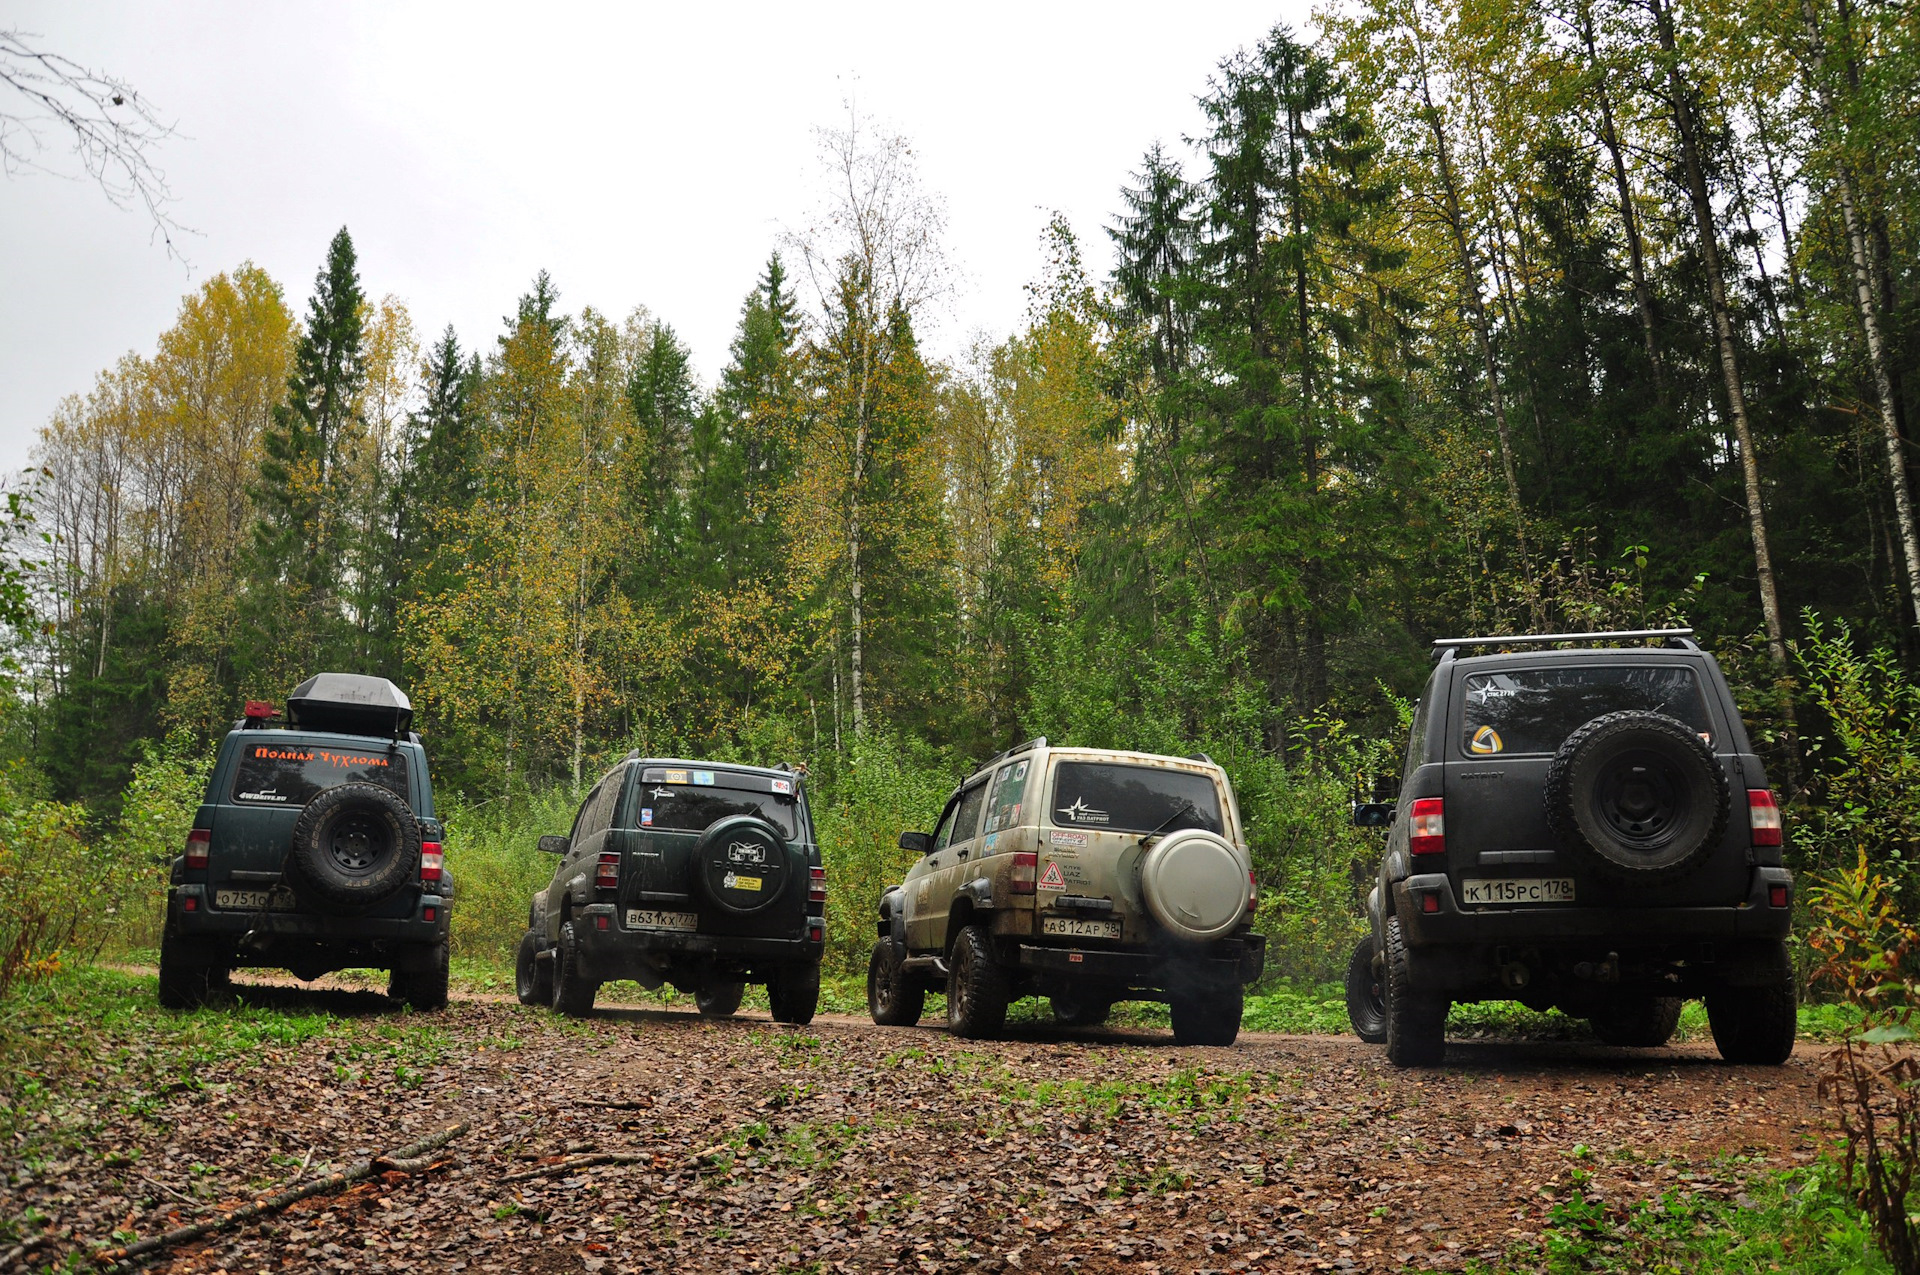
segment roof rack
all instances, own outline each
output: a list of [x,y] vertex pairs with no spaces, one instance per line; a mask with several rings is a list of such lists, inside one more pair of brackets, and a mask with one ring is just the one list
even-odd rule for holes
[[1590,644],[1663,638],[1662,645],[1680,649],[1698,651],[1700,646],[1691,640],[1694,631],[1690,628],[1606,631],[1583,633],[1527,634],[1437,639],[1432,644],[1438,660],[1453,658],[1460,649],[1484,646]]
[[1014,746],[994,755],[978,765],[975,769],[984,769],[992,766],[1007,758],[1047,746],[1049,740],[1044,736],[1040,736]]

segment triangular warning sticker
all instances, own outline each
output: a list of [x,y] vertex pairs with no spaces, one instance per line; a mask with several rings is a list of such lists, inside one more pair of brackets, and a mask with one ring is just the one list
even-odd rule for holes
[[1038,883],[1040,887],[1056,889],[1064,889],[1064,882],[1060,868],[1057,862],[1050,862]]

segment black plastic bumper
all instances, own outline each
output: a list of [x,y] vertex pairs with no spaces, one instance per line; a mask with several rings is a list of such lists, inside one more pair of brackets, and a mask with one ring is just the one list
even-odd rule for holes
[[[449,935],[450,903],[440,895],[420,894],[409,917],[374,917],[289,911],[225,910],[211,908],[208,888],[194,883],[171,887],[168,903],[168,928],[177,935],[190,938],[239,939],[250,934],[261,940],[284,938],[309,940],[378,941],[397,943],[433,943]],[[434,919],[425,919],[430,909]]]
[[1041,975],[1077,980],[1084,979],[1142,988],[1162,988],[1199,978],[1209,981],[1248,984],[1258,979],[1264,968],[1265,936],[1255,933],[1219,942],[1194,951],[1150,951],[1042,946],[1023,942],[1017,949],[1018,965]]
[[[791,937],[739,936],[623,928],[614,905],[596,904],[582,909],[572,917],[582,975],[601,982],[625,979],[646,980],[659,977],[672,968],[711,962],[757,968],[820,963],[826,943],[809,939],[804,928]],[[817,918],[804,918],[803,924],[821,924]]]
[[1540,907],[1464,907],[1458,902],[1450,878],[1444,874],[1415,875],[1393,886],[1393,909],[1409,947],[1528,942],[1538,944],[1590,940],[1661,943],[1678,940],[1723,938],[1784,939],[1791,931],[1791,907],[1771,907],[1769,893],[1771,886],[1786,885],[1791,904],[1792,876],[1784,867],[1755,867],[1746,900],[1734,906],[1618,908]]

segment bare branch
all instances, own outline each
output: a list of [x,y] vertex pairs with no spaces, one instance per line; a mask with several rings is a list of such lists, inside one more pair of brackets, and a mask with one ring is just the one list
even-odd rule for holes
[[86,175],[95,181],[115,208],[143,208],[170,256],[183,259],[174,236],[192,232],[178,223],[167,208],[175,200],[164,174],[153,162],[152,151],[177,133],[128,82],[35,46],[37,34],[0,29],[0,167],[9,177],[31,171],[69,178],[70,174],[43,161],[53,143],[48,133],[64,136]]

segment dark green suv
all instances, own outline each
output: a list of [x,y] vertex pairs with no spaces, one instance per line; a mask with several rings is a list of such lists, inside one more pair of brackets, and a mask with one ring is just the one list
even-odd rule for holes
[[787,766],[767,768],[709,761],[643,758],[633,753],[603,777],[581,805],[569,836],[542,836],[538,848],[561,857],[550,881],[530,902],[529,927],[517,954],[517,992],[522,1004],[547,1004],[569,1017],[589,1014],[601,983],[630,979],[651,990],[667,983],[694,996],[701,1014],[724,1017],[737,1011],[746,983],[765,983],[774,1019],[806,1025],[817,1010],[824,939],[826,876],[807,807],[803,774]]
[[269,704],[254,702],[224,740],[181,855],[173,860],[160,958],[159,1001],[170,1009],[197,1006],[239,966],[285,968],[305,981],[342,968],[371,967],[391,970],[390,995],[424,1011],[442,1008],[447,1001],[449,910],[453,889],[445,868],[425,751],[410,727],[412,710],[406,694],[385,678],[325,672],[305,681],[289,695],[284,726]]

